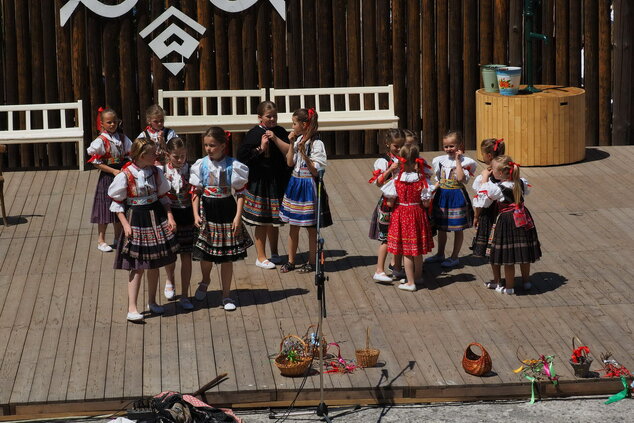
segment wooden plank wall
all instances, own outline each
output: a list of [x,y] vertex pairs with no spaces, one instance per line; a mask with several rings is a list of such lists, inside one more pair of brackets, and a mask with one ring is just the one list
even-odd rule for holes
[[[283,21],[267,0],[262,0],[243,13],[229,14],[217,9],[207,0],[140,0],[132,13],[116,19],[101,18],[80,5],[64,28],[59,26],[59,10],[64,0],[0,0],[2,14],[0,103],[7,104],[84,100],[86,142],[94,138],[94,111],[103,104],[118,110],[128,136],[134,137],[143,126],[143,110],[153,103],[158,89],[215,89],[232,88],[342,86],[394,84],[396,111],[402,126],[419,131],[425,150],[439,150],[442,134],[450,128],[463,130],[468,148],[476,148],[474,90],[480,86],[479,63],[521,64],[522,32],[522,0],[412,0],[286,1],[288,19]],[[632,144],[632,132],[632,38],[630,2],[619,0],[543,0],[536,20],[537,30],[552,38],[546,45],[536,41],[536,83],[583,86],[586,90],[587,145]],[[169,6],[175,6],[208,28],[196,52],[179,76],[171,76],[138,33]],[[4,168],[41,168],[77,165],[73,144],[9,146]],[[322,134],[331,155],[358,155],[377,154],[380,135],[375,130],[354,133]],[[199,136],[188,136],[192,158],[198,154]]]

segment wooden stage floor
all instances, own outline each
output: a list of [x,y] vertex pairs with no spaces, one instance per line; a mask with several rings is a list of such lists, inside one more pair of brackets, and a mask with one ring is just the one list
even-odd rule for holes
[[[520,346],[526,358],[548,353],[557,355],[555,369],[562,379],[558,393],[549,385],[548,395],[615,393],[621,389],[619,381],[574,379],[568,359],[574,334],[589,345],[597,361],[600,352],[609,351],[626,366],[633,369],[634,260],[634,198],[628,181],[634,156],[634,147],[587,148],[587,160],[575,165],[521,169],[534,188],[526,203],[534,215],[545,257],[532,268],[534,288],[525,295],[503,296],[482,286],[491,277],[488,265],[468,255],[473,230],[466,231],[460,267],[445,272],[436,265],[425,266],[425,285],[413,294],[372,282],[377,244],[367,237],[370,216],[379,191],[367,183],[374,158],[332,160],[325,175],[335,225],[323,231],[327,253],[327,317],[324,328],[326,340],[339,342],[344,358],[354,358],[354,350],[364,345],[366,327],[370,327],[372,345],[380,349],[382,366],[347,374],[327,374],[324,378],[326,400],[335,403],[402,402],[530,396],[530,385],[511,370],[519,366],[515,353]],[[48,171],[6,172],[5,196],[12,225],[0,230],[0,414],[92,408],[116,409],[133,399],[169,390],[191,393],[219,374],[227,372],[230,378],[207,393],[210,404],[289,404],[302,384],[302,379],[281,377],[269,357],[277,352],[282,334],[301,333],[318,318],[313,274],[283,273],[254,267],[254,247],[246,261],[235,265],[234,293],[240,306],[233,314],[222,311],[216,270],[207,300],[188,313],[169,303],[164,317],[150,317],[142,325],[126,323],[126,271],[112,271],[113,254],[103,254],[96,249],[96,226],[88,223],[98,171]],[[482,378],[465,375],[460,364],[465,347],[472,341],[483,343],[492,357],[494,375]],[[304,405],[319,399],[319,375],[309,376],[298,400]],[[284,252],[287,229],[282,228],[280,247]],[[194,287],[201,272],[194,265]],[[304,231],[299,246],[307,246]],[[146,304],[142,294],[138,305]]]

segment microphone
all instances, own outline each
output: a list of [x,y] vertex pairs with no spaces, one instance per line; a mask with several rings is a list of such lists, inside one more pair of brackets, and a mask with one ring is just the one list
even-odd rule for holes
[[318,179],[319,181],[323,181],[323,179],[325,172],[325,168],[319,168],[317,172],[318,174]]

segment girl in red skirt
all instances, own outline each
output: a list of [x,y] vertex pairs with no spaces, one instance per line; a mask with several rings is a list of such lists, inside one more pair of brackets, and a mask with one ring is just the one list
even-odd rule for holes
[[394,207],[391,217],[388,233],[388,252],[404,256],[406,282],[401,284],[398,288],[410,292],[416,291],[415,281],[422,279],[422,255],[431,251],[434,245],[429,218],[424,209],[428,207],[431,199],[431,192],[428,181],[424,174],[424,161],[419,158],[419,148],[414,145],[404,145],[399,152],[401,167],[401,171],[399,175],[391,180],[382,187],[383,194]]

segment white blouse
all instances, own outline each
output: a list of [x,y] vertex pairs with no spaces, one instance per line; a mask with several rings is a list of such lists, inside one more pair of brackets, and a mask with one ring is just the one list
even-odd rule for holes
[[[169,205],[171,201],[165,195],[171,188],[169,183],[162,172],[153,166],[148,166],[144,168],[138,168],[135,164],[131,164],[127,169],[131,172],[134,177],[137,190],[137,195],[141,197],[157,194],[162,204]],[[126,173],[122,171],[115,177],[108,190],[108,196],[114,200],[111,204],[110,211],[116,213],[125,211],[123,203],[128,197],[128,179]],[[156,174],[156,179],[153,175]]]
[[[313,140],[309,140],[305,146],[310,149],[309,159],[313,162],[315,168],[318,169],[327,165],[327,157],[324,143],[320,140],[317,139]],[[301,136],[293,143],[294,159],[293,157],[294,165],[294,171],[298,172],[302,166],[306,166],[306,164],[298,150],[299,144],[303,136]]]
[[[456,159],[450,159],[448,155],[444,155],[435,157],[432,162],[432,167],[435,178],[438,182],[442,179],[449,179],[451,171],[456,168]],[[461,162],[466,181],[474,174],[477,166],[477,163],[472,159],[463,155],[461,158]],[[441,176],[441,166],[443,174]]]
[[103,164],[104,162],[101,156],[105,155],[107,153],[104,142],[105,141],[100,137],[103,136],[107,138],[110,144],[110,157],[115,158],[128,155],[132,147],[132,143],[128,137],[122,134],[116,133],[112,134],[107,132],[102,132],[99,137],[93,140],[87,149],[88,155],[93,156],[90,161],[92,164]]
[[[234,190],[236,194],[242,194],[246,187],[248,180],[249,169],[246,165],[236,160],[234,160],[232,164],[232,168],[230,185]],[[202,172],[201,165],[205,157],[196,161],[194,165],[192,165],[190,173],[189,183],[194,187],[201,189],[209,185],[209,181],[202,181]],[[228,157],[226,156],[219,161],[209,160],[209,175],[212,176],[214,181],[219,181],[221,172],[225,172],[229,164]]]
[[175,168],[169,163],[165,165],[161,165],[157,166],[164,174],[172,190],[176,193],[180,193],[183,188],[188,182],[190,178],[190,167],[188,163],[184,163],[181,168]]
[[[156,143],[158,139],[159,135],[159,134],[164,131],[154,131],[152,128],[148,127],[138,135],[137,138],[145,138],[146,136],[145,132],[147,131],[150,136],[151,139]],[[166,132],[166,137],[165,142],[166,142],[175,137],[177,137],[177,135],[173,129],[169,128],[165,128]]]
[[[514,185],[514,181],[505,181],[496,183],[490,182],[481,185],[477,192],[477,194],[473,201],[473,207],[482,208],[486,208],[493,204],[496,201],[500,201],[504,200],[504,196],[501,187],[513,189]],[[525,178],[520,178],[523,183],[524,187],[523,195],[525,196],[530,193],[530,186]]]
[[[390,180],[381,187],[382,194],[387,198],[397,198],[398,196],[395,183],[395,177]],[[416,182],[420,180],[420,175],[416,172],[403,172],[396,177],[403,182]],[[432,190],[429,185],[429,181],[426,177],[427,187],[422,188],[424,189],[421,192],[421,200],[430,200],[432,197]]]

